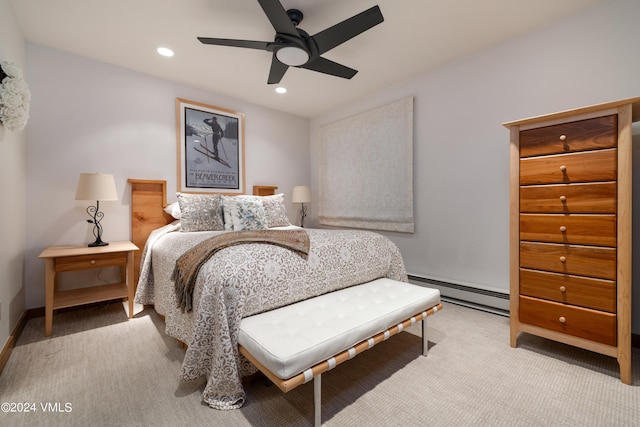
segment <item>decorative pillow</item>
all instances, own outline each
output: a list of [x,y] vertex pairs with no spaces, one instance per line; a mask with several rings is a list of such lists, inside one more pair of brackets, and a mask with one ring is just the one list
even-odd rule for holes
[[247,230],[258,230],[267,229],[268,225],[262,201],[258,198],[238,197],[225,197],[223,201],[225,220],[228,216],[229,222],[225,221],[225,229],[228,229],[226,224],[231,224],[232,230],[236,231]]
[[202,195],[177,193],[178,202],[181,214],[181,229],[186,232],[201,231],[219,231],[224,229],[222,202],[222,196],[218,194],[210,195]]
[[284,194],[280,193],[275,195],[261,197],[264,207],[266,218],[267,216],[268,227],[287,226],[291,225],[287,213],[284,201]]
[[231,207],[233,203],[237,196],[226,196],[222,195],[223,205],[223,214],[224,230],[228,231],[233,230],[233,222],[231,216]]
[[178,202],[175,202],[168,205],[163,209],[166,213],[171,215],[174,219],[180,219],[181,217],[181,213],[180,209],[179,204]]
[[276,194],[278,195],[266,196],[245,195],[231,196],[223,196],[224,214],[224,224],[225,230],[233,230],[233,222],[231,218],[229,208],[232,205],[226,200],[254,200],[261,201],[263,205],[264,211],[267,221],[267,226],[269,227],[287,226],[291,225],[287,213],[284,201],[284,194]]
[[231,217],[231,213],[230,209],[237,200],[259,200],[263,198],[259,196],[249,195],[238,195],[236,196],[223,196],[223,207],[224,225],[224,229],[228,231],[233,229],[233,222]]

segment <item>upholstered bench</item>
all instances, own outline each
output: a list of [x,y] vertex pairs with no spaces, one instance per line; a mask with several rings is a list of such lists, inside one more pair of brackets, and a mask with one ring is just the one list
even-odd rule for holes
[[244,318],[241,322],[239,336],[239,351],[284,392],[288,391],[314,378],[315,426],[321,425],[321,374],[396,334],[417,321],[423,321],[422,340],[422,353],[425,357],[428,351],[426,317],[441,309],[439,290],[384,278],[332,292],[271,311]]

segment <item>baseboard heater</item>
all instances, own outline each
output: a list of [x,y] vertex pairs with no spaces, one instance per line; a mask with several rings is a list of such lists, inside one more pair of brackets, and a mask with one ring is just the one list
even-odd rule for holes
[[[409,281],[418,282],[433,286],[441,290],[441,298],[443,301],[484,311],[504,316],[509,318],[509,311],[508,307],[509,301],[509,295],[507,294],[460,284],[408,274]],[[640,348],[640,334],[632,333],[632,347],[636,348]]]
[[442,300],[455,304],[464,306],[508,317],[509,315],[509,294],[503,293],[450,282],[419,276],[408,274],[409,281],[419,282],[435,287],[441,290],[441,296]]

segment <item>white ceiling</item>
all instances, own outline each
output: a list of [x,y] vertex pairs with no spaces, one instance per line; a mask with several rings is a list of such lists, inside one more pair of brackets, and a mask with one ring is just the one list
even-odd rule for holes
[[[383,23],[324,54],[327,58],[360,71],[353,79],[347,80],[303,69],[289,68],[280,84],[289,90],[285,95],[275,94],[273,85],[266,85],[272,54],[260,50],[204,45],[196,40],[197,36],[267,41],[273,41],[274,31],[256,0],[11,0],[20,27],[27,41],[84,56],[231,97],[306,117],[314,117],[377,90],[389,87],[461,57],[557,21],[601,0],[281,0],[285,9],[298,8],[306,15],[299,27],[312,35],[377,4],[385,18]],[[155,51],[161,45],[175,50],[173,58],[160,57]]]

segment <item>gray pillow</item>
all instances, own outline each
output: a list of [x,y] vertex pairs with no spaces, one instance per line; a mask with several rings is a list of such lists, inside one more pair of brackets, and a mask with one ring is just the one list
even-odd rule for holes
[[224,230],[223,212],[222,203],[222,196],[218,194],[207,195],[176,193],[181,214],[181,229],[186,232],[203,231],[220,231]]
[[263,204],[269,227],[287,226],[291,225],[289,220],[284,202],[284,194],[280,193],[274,195],[261,197]]

